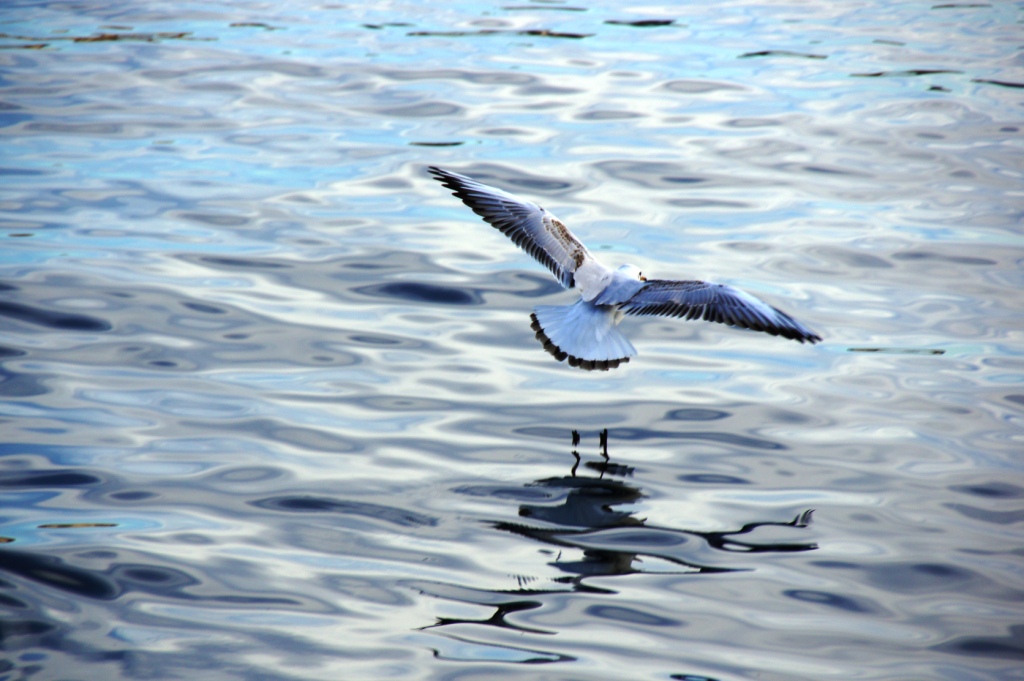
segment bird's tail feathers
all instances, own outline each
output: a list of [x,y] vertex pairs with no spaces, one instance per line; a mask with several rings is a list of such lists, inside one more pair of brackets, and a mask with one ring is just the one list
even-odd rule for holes
[[636,354],[636,350],[617,328],[615,307],[595,305],[581,300],[572,305],[560,306],[536,306],[531,316],[532,326],[537,338],[548,352],[560,361],[567,360],[570,365],[589,370],[606,370],[617,367]]

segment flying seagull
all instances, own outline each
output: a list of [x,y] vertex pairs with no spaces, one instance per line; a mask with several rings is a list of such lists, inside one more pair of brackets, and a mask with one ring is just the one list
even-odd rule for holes
[[636,266],[626,264],[614,270],[600,263],[560,220],[540,206],[462,175],[434,167],[428,167],[433,176],[476,213],[549,269],[565,289],[579,289],[582,298],[574,304],[561,306],[539,305],[531,313],[532,327],[545,349],[557,359],[587,370],[608,370],[628,361],[638,353],[617,327],[624,314],[639,315],[661,315],[718,322],[813,344],[822,338],[787,314],[745,292],[727,285],[695,280],[684,281],[647,279]]

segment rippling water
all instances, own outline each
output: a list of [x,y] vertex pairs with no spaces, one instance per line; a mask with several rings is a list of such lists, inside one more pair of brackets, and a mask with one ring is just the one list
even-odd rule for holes
[[[8,2],[0,13],[0,353],[2,526],[0,530],[0,679],[141,678],[266,679],[962,679],[1024,679],[1020,568],[1024,260],[1020,3],[748,2],[642,6],[616,1],[434,4]],[[655,277],[705,277],[737,285],[787,310],[826,338],[814,347],[709,324],[640,317],[623,322],[641,355],[617,371],[586,373],[554,361],[533,338],[528,315],[534,304],[571,301],[546,272],[427,177],[426,165],[447,167],[521,194],[556,212],[609,265],[631,261]]]

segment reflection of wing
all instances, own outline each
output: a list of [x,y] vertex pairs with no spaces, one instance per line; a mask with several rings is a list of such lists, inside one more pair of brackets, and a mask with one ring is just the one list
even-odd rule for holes
[[592,258],[587,250],[557,218],[539,206],[498,189],[483,184],[464,176],[434,167],[429,167],[430,172],[478,215],[511,239],[516,244],[549,269],[565,288],[574,288],[574,272],[587,260]]
[[621,310],[627,314],[642,315],[662,315],[717,322],[768,333],[799,341],[814,343],[821,340],[819,336],[785,313],[738,289],[725,285],[701,281],[649,280],[645,286],[621,306]]

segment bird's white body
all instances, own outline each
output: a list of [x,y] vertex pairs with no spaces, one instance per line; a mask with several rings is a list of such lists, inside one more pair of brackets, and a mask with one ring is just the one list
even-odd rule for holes
[[599,285],[601,289],[594,295],[589,298],[582,296],[584,300],[599,305],[618,305],[626,302],[631,299],[644,287],[646,280],[636,266],[627,264],[613,271],[609,270],[611,276],[602,279]]
[[593,259],[587,259],[574,273],[576,286],[583,300],[590,302],[600,295],[614,280],[614,272],[599,262]]
[[570,306],[537,306],[531,316],[537,337],[552,356],[583,368],[607,370],[625,362],[638,353],[616,327],[624,314],[673,316],[719,322],[783,336],[803,343],[821,341],[819,336],[788,315],[751,295],[729,286],[702,281],[647,280],[634,265],[626,265],[614,270],[599,262],[561,221],[539,206],[465,176],[432,167],[430,172],[468,206],[548,268],[565,288],[577,288],[582,299]]

